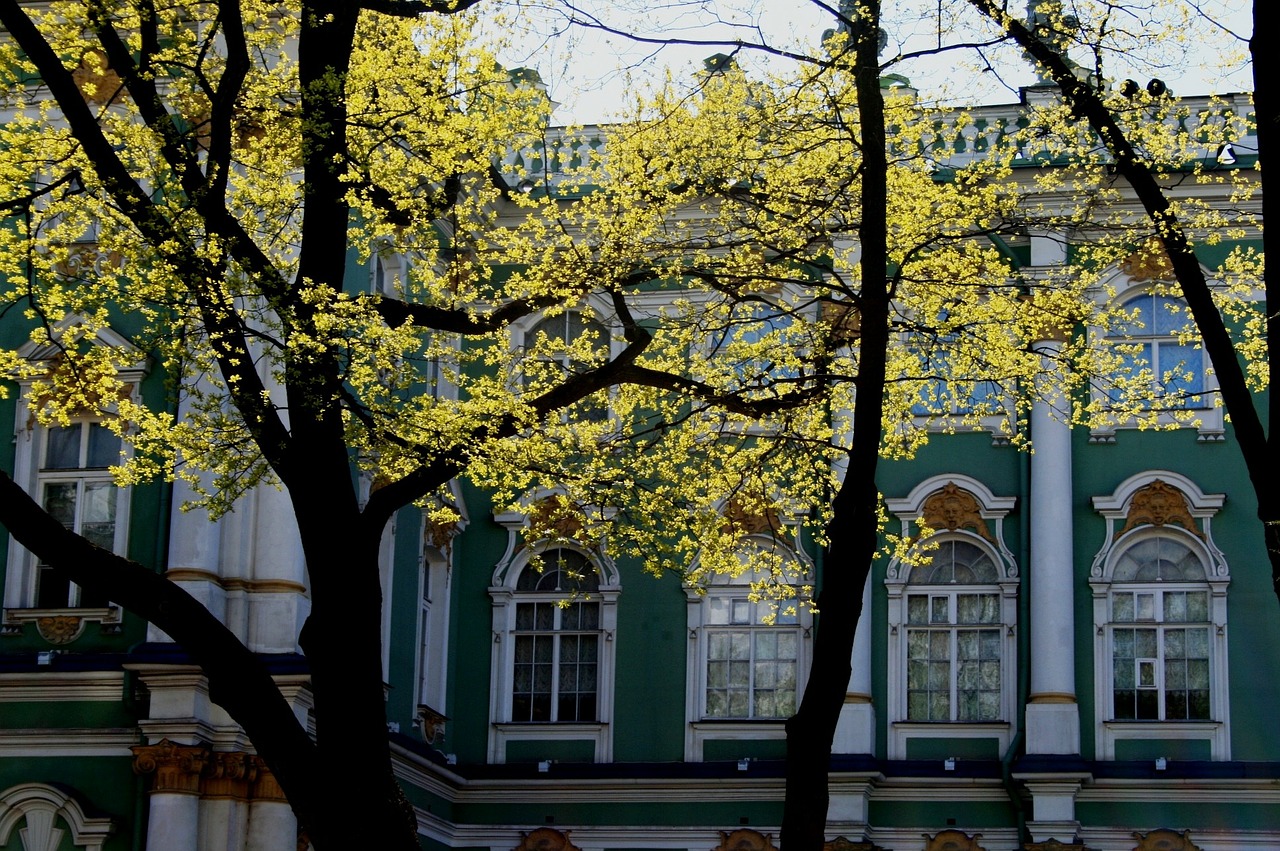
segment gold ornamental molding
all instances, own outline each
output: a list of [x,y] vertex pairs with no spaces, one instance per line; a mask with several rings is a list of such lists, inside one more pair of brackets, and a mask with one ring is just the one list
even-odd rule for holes
[[720,831],[721,843],[711,851],[777,851],[772,841],[772,835],[767,835],[748,828],[742,828],[732,831]]
[[1027,703],[1034,704],[1077,704],[1077,696],[1071,693],[1053,692],[1033,693],[1029,698]]
[[287,803],[287,799],[274,774],[259,755],[252,756],[253,771],[251,791],[251,799],[255,801],[263,801],[283,803]]
[[1141,525],[1163,526],[1175,523],[1203,540],[1203,534],[1198,528],[1189,508],[1188,500],[1181,490],[1160,479],[1157,479],[1133,493],[1124,525],[1115,535],[1115,540],[1134,528]]
[[105,105],[120,101],[126,95],[122,79],[112,68],[104,52],[96,48],[91,48],[82,55],[79,65],[72,73],[72,78],[86,103],[93,105]]
[[1131,834],[1140,842],[1132,851],[1203,851],[1200,847],[1192,843],[1190,839],[1190,830],[1185,830],[1180,833],[1171,829],[1161,828],[1145,834],[1138,832]]
[[1162,241],[1153,237],[1119,263],[1119,269],[1135,282],[1151,281],[1172,281],[1174,277],[1173,265]]
[[980,833],[970,836],[959,830],[949,829],[940,832],[932,837],[927,834],[923,835],[926,841],[925,851],[987,851],[984,847],[979,844]]
[[725,505],[723,513],[731,529],[740,536],[759,535],[769,535],[779,539],[784,533],[783,525],[776,512],[768,509],[761,511],[746,507],[741,500],[733,498]]
[[202,778],[201,791],[201,798],[248,800],[250,796],[250,785],[253,780],[256,769],[255,756],[242,752],[217,751],[211,753]]
[[967,529],[971,530],[992,544],[996,543],[981,515],[981,507],[976,497],[971,493],[952,482],[948,483],[924,500],[920,523],[933,531]]
[[553,828],[543,827],[534,830],[528,833],[521,832],[521,842],[513,851],[582,851],[570,842],[570,831],[561,832]]
[[78,638],[82,634],[85,624],[85,619],[75,615],[52,615],[39,617],[35,621],[37,630],[40,636],[50,644],[61,645],[70,643]]
[[244,591],[252,593],[305,593],[306,589],[305,585],[296,581],[276,579],[250,580],[233,577],[224,577],[214,572],[202,568],[182,567],[173,567],[166,570],[165,577],[171,581],[200,582],[210,582],[227,591]]
[[133,767],[136,774],[153,775],[151,792],[190,794],[196,795],[200,793],[201,775],[211,753],[204,746],[191,746],[179,745],[166,738],[153,745],[135,746],[131,748],[134,755]]
[[854,841],[842,836],[840,836],[823,844],[823,851],[884,851],[879,846],[867,841]]

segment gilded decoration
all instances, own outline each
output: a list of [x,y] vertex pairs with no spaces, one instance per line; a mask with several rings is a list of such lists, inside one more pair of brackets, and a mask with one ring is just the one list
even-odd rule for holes
[[1190,841],[1190,830],[1185,830],[1180,833],[1174,830],[1161,828],[1145,834],[1134,832],[1133,836],[1140,842],[1132,851],[1203,851],[1200,847]]
[[1070,843],[1064,843],[1056,839],[1052,838],[1043,842],[1035,842],[1025,843],[1023,846],[1024,851],[1092,851],[1078,841]]
[[550,533],[559,538],[580,540],[583,524],[581,519],[577,514],[581,509],[577,506],[569,503],[556,496],[549,496],[534,502],[529,513],[531,525],[536,529]]
[[980,513],[980,505],[976,497],[970,492],[959,487],[953,481],[948,483],[924,500],[920,524],[935,531],[969,529],[993,544],[996,543]]
[[987,851],[984,847],[977,843],[982,834],[975,834],[971,837],[960,830],[947,829],[931,837],[927,834],[923,834],[926,841],[924,851]]
[[1125,524],[1115,535],[1116,540],[1130,530],[1141,525],[1163,526],[1173,524],[1180,526],[1198,537],[1203,536],[1190,512],[1186,497],[1179,489],[1161,480],[1157,479],[1135,492],[1131,499]]
[[735,498],[728,501],[724,508],[724,515],[732,530],[741,536],[761,535],[780,536],[783,530],[781,521],[775,512],[767,509],[762,511],[747,507],[739,500]]
[[103,275],[110,271],[119,271],[123,269],[125,258],[117,251],[103,251],[98,243],[92,242],[70,244],[66,248],[66,256],[54,262],[54,269],[62,276],[76,280],[80,280]]
[[853,841],[843,836],[840,836],[823,844],[823,851],[884,851],[881,848],[873,843],[865,841]]
[[50,644],[59,645],[67,644],[75,640],[82,634],[85,622],[82,617],[75,615],[50,615],[37,618],[36,623],[37,630],[41,637]]
[[248,800],[250,796],[250,786],[256,770],[255,756],[242,752],[221,751],[211,753],[205,769],[201,786],[202,798],[232,798],[240,800]]
[[1131,280],[1139,282],[1157,280],[1169,281],[1174,279],[1173,265],[1162,241],[1152,238],[1143,246],[1135,251],[1119,263],[1119,267]]
[[119,101],[124,95],[123,81],[111,67],[104,52],[96,48],[91,48],[82,55],[79,65],[72,73],[72,78],[87,104],[104,105]]
[[521,832],[522,838],[520,844],[513,851],[582,851],[577,847],[570,842],[570,831],[561,831],[548,827],[542,827],[527,833]]
[[417,706],[416,721],[422,733],[423,740],[429,744],[434,742],[443,737],[448,718],[425,704],[421,704]]
[[151,792],[199,794],[201,775],[211,754],[206,747],[178,745],[166,738],[153,745],[135,746],[131,748],[134,755],[133,767],[136,774],[148,774],[153,775]]
[[261,756],[252,756],[253,764],[251,798],[255,801],[265,801],[287,803],[287,799],[274,774],[267,766]]
[[766,835],[748,828],[742,828],[732,831],[720,831],[721,843],[711,851],[777,851],[772,841],[772,835]]
[[854,305],[843,302],[823,302],[820,318],[831,328],[831,341],[837,347],[851,345],[861,337],[860,314]]

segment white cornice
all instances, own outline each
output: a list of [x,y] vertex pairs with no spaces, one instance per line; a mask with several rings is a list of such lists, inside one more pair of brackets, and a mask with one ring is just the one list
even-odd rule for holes
[[42,728],[38,729],[11,729],[0,731],[0,758],[98,757],[132,757],[131,746],[141,744],[142,738],[137,728]]
[[80,671],[72,672],[50,671],[34,671],[32,672],[0,674],[0,703],[31,702],[83,702],[118,701],[123,698],[124,674],[120,671]]

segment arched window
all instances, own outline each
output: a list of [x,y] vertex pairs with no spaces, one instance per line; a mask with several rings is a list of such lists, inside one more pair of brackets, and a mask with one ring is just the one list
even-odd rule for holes
[[[1206,388],[1204,354],[1196,337],[1183,340],[1194,326],[1184,301],[1168,296],[1144,293],[1125,300],[1122,306],[1129,318],[1111,329],[1107,340],[1121,352],[1122,363],[1120,379],[1129,380],[1145,376],[1153,397],[1147,404],[1164,408],[1202,408],[1208,405],[1204,392]],[[1113,400],[1120,394],[1115,390]]]
[[914,545],[912,558],[894,559],[886,568],[884,581],[887,593],[887,674],[888,756],[892,759],[911,758],[915,741],[963,739],[992,744],[991,753],[1003,753],[1012,741],[1018,721],[1016,706],[1018,570],[1003,538],[1003,520],[1015,505],[1012,497],[997,497],[980,481],[958,474],[941,474],[919,483],[907,497],[886,499],[888,507],[902,521],[901,534],[906,539],[918,538],[923,528],[931,534]]
[[1002,720],[1003,712],[1004,621],[996,562],[980,545],[966,539],[949,538],[942,541],[927,560],[913,567],[908,578],[906,644],[907,666],[906,697],[908,721],[942,721],[977,722]]
[[[572,309],[543,318],[523,333],[521,344],[525,354],[520,366],[520,381],[525,391],[536,394],[544,392],[563,383],[573,375],[585,372],[603,362],[609,351],[610,336],[607,328],[588,311]],[[605,405],[588,403],[582,410],[584,417],[591,421],[607,420],[608,411]]]
[[599,597],[590,596],[599,592],[600,580],[595,567],[584,554],[562,547],[542,552],[540,569],[531,563],[520,572],[516,585],[515,640],[511,722],[598,722],[599,672],[602,638]]
[[1122,550],[1113,568],[1109,599],[1112,658],[1112,717],[1116,720],[1210,720],[1210,593],[1202,560],[1186,542],[1168,533],[1139,537]]
[[536,742],[557,742],[557,754],[581,753],[577,758],[607,763],[612,755],[611,729],[618,598],[621,590],[616,569],[599,551],[568,541],[527,546],[522,543],[523,513],[513,512],[497,516],[510,532],[510,550],[496,568],[490,593],[494,603],[490,746],[490,762],[500,763],[538,753]]
[[1128,478],[1111,496],[1094,498],[1094,505],[1107,521],[1107,533],[1091,568],[1095,625],[1095,712],[1100,758],[1115,759],[1117,742],[1132,740],[1182,740],[1188,758],[1230,759],[1227,677],[1227,588],[1231,579],[1225,559],[1213,542],[1210,523],[1224,496],[1203,493],[1183,476],[1167,471],[1151,471]]

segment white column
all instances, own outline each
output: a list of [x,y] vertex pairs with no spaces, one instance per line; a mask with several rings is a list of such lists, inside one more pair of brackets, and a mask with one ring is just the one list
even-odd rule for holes
[[178,745],[166,739],[156,744],[133,747],[135,773],[152,776],[147,831],[147,851],[171,851],[197,848],[199,835],[199,779],[209,752],[202,746]]
[[247,828],[249,787],[255,765],[256,756],[240,751],[218,751],[210,754],[210,763],[205,772],[200,805],[200,843],[198,851],[243,851]]
[[[1030,496],[1027,508],[1030,520],[1030,569],[1031,691],[1026,712],[1028,754],[1078,754],[1080,750],[1079,715],[1075,690],[1072,482],[1071,428],[1069,417],[1070,400],[1058,398],[1046,400],[1038,395],[1033,404],[1029,427],[1034,450],[1030,464]],[[1062,344],[1052,341],[1037,343],[1037,350],[1043,354],[1047,366]]]
[[249,805],[248,828],[245,851],[281,851],[285,849],[294,849],[297,845],[298,827],[295,815],[273,775],[259,757],[255,757],[255,770],[251,801]]
[[248,586],[248,644],[253,651],[261,653],[287,653],[296,650],[297,637],[310,606],[305,598],[305,562],[296,520],[288,493],[268,484],[255,489],[251,576]]
[[872,647],[871,634],[872,624],[871,579],[869,574],[862,593],[862,611],[855,634],[851,657],[852,671],[844,705],[841,709],[833,744],[833,753],[848,754],[875,754],[875,713],[872,701]]

